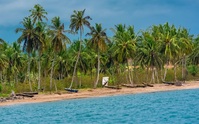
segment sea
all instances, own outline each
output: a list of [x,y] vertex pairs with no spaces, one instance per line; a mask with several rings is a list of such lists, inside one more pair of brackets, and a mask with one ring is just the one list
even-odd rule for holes
[[0,124],[199,124],[199,89],[193,89],[191,90],[168,91],[164,92],[144,93],[139,94],[123,95],[103,97],[78,99],[57,101],[53,102],[36,103],[28,104],[22,104],[7,106],[0,106]]

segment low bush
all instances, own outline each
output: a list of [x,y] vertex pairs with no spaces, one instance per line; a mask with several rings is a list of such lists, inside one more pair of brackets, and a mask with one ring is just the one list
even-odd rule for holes
[[195,65],[191,65],[189,66],[188,67],[188,71],[192,76],[196,76],[196,75],[198,72],[198,67]]

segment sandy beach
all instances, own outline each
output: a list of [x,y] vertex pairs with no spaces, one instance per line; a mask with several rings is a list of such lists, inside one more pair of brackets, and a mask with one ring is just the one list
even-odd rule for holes
[[131,94],[143,93],[158,92],[165,91],[178,90],[191,89],[195,89],[199,88],[199,81],[190,81],[188,82],[187,82],[181,86],[170,85],[164,84],[155,84],[154,87],[136,88],[130,88],[122,87],[122,89],[114,89],[106,88],[88,89],[83,89],[78,91],[80,92],[76,93],[71,93],[64,91],[60,94],[42,94],[36,95],[32,98],[23,97],[25,98],[23,99],[13,100],[5,101],[7,102],[2,102],[1,101],[0,106],[14,105],[18,104],[35,103],[46,102],[50,102],[60,100],[73,99],[86,98],[95,97],[110,96],[114,95]]

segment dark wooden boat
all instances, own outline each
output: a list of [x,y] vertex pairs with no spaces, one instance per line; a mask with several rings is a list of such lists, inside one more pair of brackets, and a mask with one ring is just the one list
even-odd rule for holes
[[31,97],[31,98],[35,96],[31,94],[18,93],[15,95],[17,96],[30,97]]
[[121,87],[117,86],[105,86],[106,88],[117,89],[121,89]]
[[65,88],[66,91],[71,92],[77,93],[79,91],[77,89]]
[[165,84],[171,85],[175,85],[175,83],[173,82],[162,82]]

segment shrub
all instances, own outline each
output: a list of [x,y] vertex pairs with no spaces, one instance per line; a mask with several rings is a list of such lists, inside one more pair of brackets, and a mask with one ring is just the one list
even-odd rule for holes
[[195,65],[191,65],[189,66],[188,67],[188,71],[192,76],[196,76],[196,75],[198,72],[198,67]]

